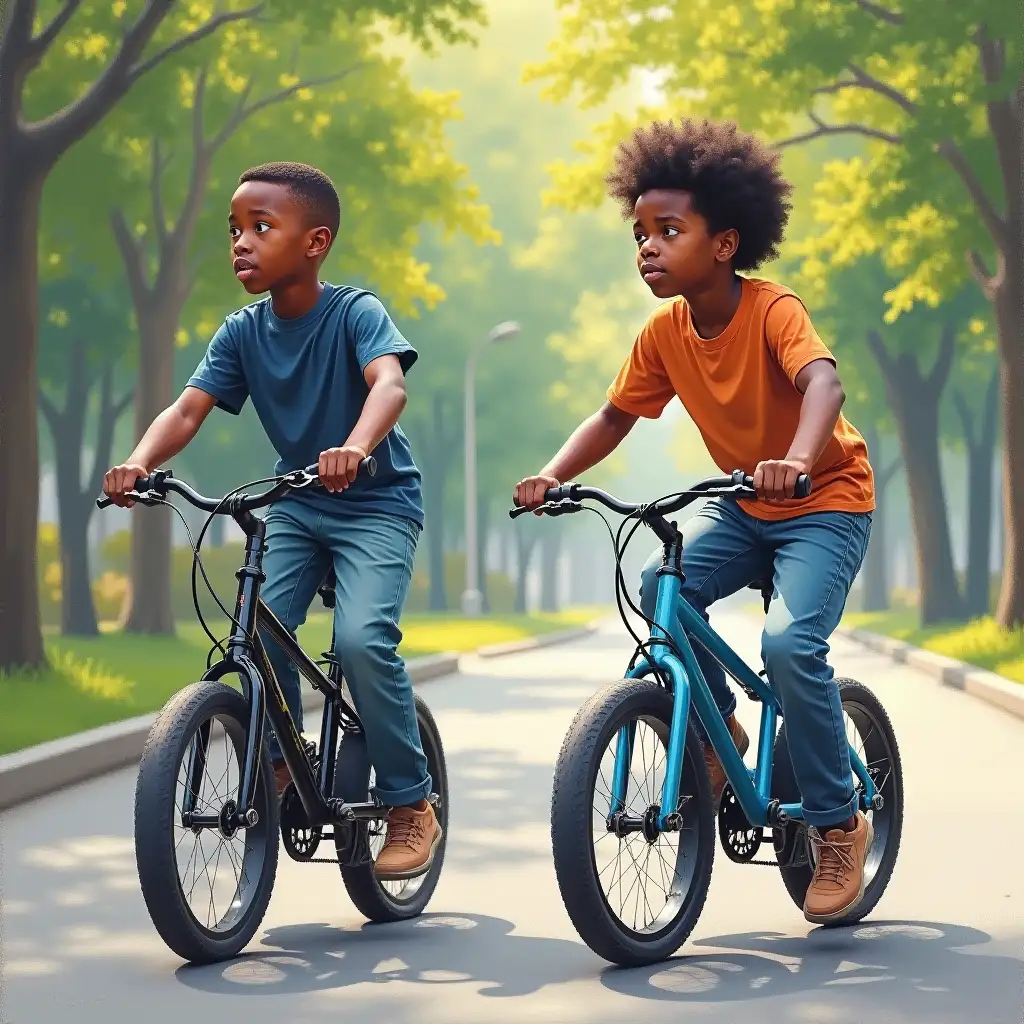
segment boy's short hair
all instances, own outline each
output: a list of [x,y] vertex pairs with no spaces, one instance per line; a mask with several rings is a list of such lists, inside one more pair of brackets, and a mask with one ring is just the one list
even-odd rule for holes
[[239,186],[250,181],[264,182],[282,185],[288,188],[299,202],[308,212],[312,226],[326,226],[331,231],[332,239],[337,236],[340,225],[340,200],[331,179],[322,171],[312,166],[295,162],[271,162],[247,170],[239,177]]
[[707,220],[711,234],[734,228],[739,234],[739,245],[732,262],[735,271],[753,270],[766,261],[777,257],[791,207],[789,200],[792,188],[779,171],[780,154],[752,135],[740,132],[733,122],[702,121],[656,121],[636,129],[617,149],[614,168],[606,179],[609,195],[621,204],[624,219],[632,219],[637,198],[653,189],[680,190],[691,193],[695,210]]

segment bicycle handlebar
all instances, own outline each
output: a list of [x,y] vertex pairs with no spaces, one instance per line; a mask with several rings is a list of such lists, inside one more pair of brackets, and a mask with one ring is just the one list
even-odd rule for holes
[[[713,477],[705,479],[673,497],[647,506],[623,501],[603,490],[574,483],[560,485],[547,491],[543,505],[531,509],[523,505],[509,511],[509,517],[513,519],[532,511],[541,511],[551,516],[579,510],[573,506],[584,500],[595,500],[621,515],[631,515],[641,510],[660,516],[665,516],[677,511],[701,497],[728,497],[740,499],[756,500],[758,496],[753,486],[753,477],[736,470],[731,476]],[[810,475],[802,474],[797,479],[794,498],[807,498],[811,492],[812,484]],[[558,506],[569,501],[570,506],[563,509]]]
[[[142,504],[154,504],[169,492],[177,493],[198,509],[211,513],[230,514],[237,511],[249,511],[269,505],[289,490],[298,490],[320,485],[317,463],[304,468],[282,475],[272,487],[263,493],[251,496],[241,495],[227,502],[200,494],[187,484],[174,478],[171,471],[157,471],[145,477],[136,478],[134,490],[126,496]],[[360,463],[359,472],[374,477],[376,472],[376,460],[372,455]],[[104,496],[96,500],[97,508],[103,509],[115,504],[109,497]]]

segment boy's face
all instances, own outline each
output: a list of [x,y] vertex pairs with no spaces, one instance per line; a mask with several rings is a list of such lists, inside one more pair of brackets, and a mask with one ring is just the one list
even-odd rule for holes
[[638,245],[637,265],[641,275],[655,296],[665,298],[690,293],[711,282],[721,263],[727,263],[737,251],[738,235],[734,228],[714,234],[709,233],[707,220],[693,208],[691,193],[679,190],[650,190],[640,196],[635,205],[634,236]]
[[233,195],[230,208],[229,225],[232,243],[233,268],[238,279],[249,294],[258,294],[302,279],[309,274],[310,267],[317,268],[331,245],[331,232],[325,227],[310,227],[308,213],[286,185],[251,180],[241,185]]

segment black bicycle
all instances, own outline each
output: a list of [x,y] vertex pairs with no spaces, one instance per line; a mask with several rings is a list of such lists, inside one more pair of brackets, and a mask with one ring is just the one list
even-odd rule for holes
[[[374,776],[360,719],[347,693],[333,643],[318,663],[307,655],[260,597],[266,530],[263,520],[252,513],[294,491],[320,485],[316,466],[244,485],[273,483],[269,490],[252,496],[236,490],[220,499],[206,498],[165,470],[138,479],[129,497],[142,505],[167,505],[181,515],[167,497],[171,491],[210,515],[193,547],[193,599],[200,622],[213,643],[202,680],[183,688],[166,703],[151,730],[140,762],[135,801],[135,850],[142,891],[152,922],[167,946],[190,963],[209,963],[233,957],[249,943],[264,917],[276,878],[279,831],[286,851],[296,862],[338,863],[344,884],[358,911],[374,922],[404,920],[422,913],[436,888],[443,862],[448,828],[447,763],[432,713],[417,694],[415,701],[421,739],[436,792],[430,795],[443,834],[429,871],[416,878],[394,882],[377,880],[372,864],[383,843],[388,807],[370,797]],[[215,515],[230,515],[246,534],[245,561],[239,570],[234,615],[227,611],[211,587],[198,551]],[[301,739],[256,627],[271,637],[325,700],[318,744]],[[231,625],[231,634],[221,642],[208,629],[198,602],[196,568]],[[264,726],[268,716],[292,779],[278,801]],[[326,608],[335,607],[333,570],[318,589]],[[334,839],[334,857],[315,857],[322,840]],[[376,473],[372,456],[362,464],[359,472]],[[233,675],[241,681],[240,693],[222,680]],[[112,504],[109,498],[100,498],[100,509]],[[211,664],[215,649],[221,658]]]

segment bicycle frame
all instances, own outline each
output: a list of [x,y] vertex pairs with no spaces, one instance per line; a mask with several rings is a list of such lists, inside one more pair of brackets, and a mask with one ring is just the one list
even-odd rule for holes
[[[778,804],[770,798],[775,734],[782,709],[769,683],[755,673],[687,602],[680,600],[682,541],[678,534],[675,540],[665,545],[665,555],[659,571],[651,656],[642,656],[628,674],[630,678],[665,675],[672,686],[674,700],[658,826],[662,831],[676,827],[678,804],[689,711],[692,704],[718,756],[746,819],[755,827],[782,827],[790,820],[803,821],[802,804]],[[762,704],[755,770],[747,769],[735,746],[698,663],[688,635],[692,635],[736,682],[756,695]],[[611,797],[610,815],[624,807],[635,725],[623,727],[618,733]],[[850,747],[851,766],[864,787],[862,806],[867,807],[875,794],[875,786],[858,754]],[[670,638],[681,658],[663,641]]]
[[[202,680],[218,680],[227,675],[239,675],[250,712],[239,790],[239,806],[234,812],[233,828],[255,824],[254,800],[266,719],[268,715],[310,826],[384,817],[388,810],[376,802],[344,803],[332,798],[339,731],[363,732],[358,715],[342,694],[341,672],[332,647],[326,655],[329,665],[328,675],[304,652],[258,594],[265,577],[262,567],[266,532],[264,521],[246,510],[232,515],[247,535],[244,565],[236,573],[239,583],[234,612],[235,621],[224,658],[209,668]],[[306,679],[325,697],[321,727],[319,772],[314,770],[256,626],[272,638]],[[209,742],[209,722],[198,734],[188,769],[182,813],[184,827],[220,827],[221,815],[194,813]]]

